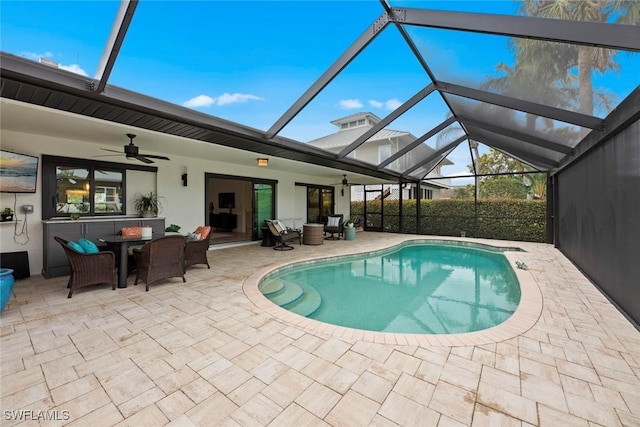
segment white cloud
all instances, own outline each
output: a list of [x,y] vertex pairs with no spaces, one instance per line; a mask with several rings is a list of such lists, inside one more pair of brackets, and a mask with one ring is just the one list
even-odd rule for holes
[[385,105],[386,109],[390,110],[394,110],[403,104],[397,99],[395,98],[388,100],[385,103]]
[[60,64],[57,66],[61,69],[73,72],[84,76],[88,76],[88,75],[79,65],[75,64],[67,65]]
[[199,95],[184,102],[183,106],[191,108],[204,107],[209,107],[213,105],[222,106],[230,104],[243,103],[253,100],[261,101],[265,99],[251,94],[232,93],[234,94],[225,93],[216,98],[205,95]]
[[226,104],[244,103],[251,100],[256,100],[261,101],[265,99],[251,94],[232,93],[234,94],[224,93],[215,100],[215,104],[219,106],[228,105]]
[[399,107],[402,104],[398,99],[394,98],[382,102],[377,100],[371,99],[373,100],[369,100],[369,103],[372,107],[377,108],[384,108],[384,109],[392,111]]
[[208,107],[212,105],[215,101],[214,99],[208,96],[204,95],[200,95],[183,102],[183,106],[191,108],[204,107]]
[[339,103],[340,108],[345,109],[357,109],[362,107],[363,105],[360,100],[356,99],[343,99],[345,100],[340,100]]

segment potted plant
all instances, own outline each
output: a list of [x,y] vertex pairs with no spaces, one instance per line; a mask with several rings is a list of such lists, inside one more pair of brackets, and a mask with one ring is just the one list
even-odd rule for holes
[[162,207],[161,201],[157,193],[151,192],[147,194],[141,194],[136,197],[133,202],[133,206],[135,210],[139,212],[143,217],[153,217],[157,216],[160,211]]
[[181,228],[181,226],[174,224],[170,224],[167,228],[166,226],[165,232],[179,233],[179,231]]
[[11,221],[13,218],[13,211],[11,208],[7,207],[8,208],[4,208],[0,214],[2,219],[2,221]]

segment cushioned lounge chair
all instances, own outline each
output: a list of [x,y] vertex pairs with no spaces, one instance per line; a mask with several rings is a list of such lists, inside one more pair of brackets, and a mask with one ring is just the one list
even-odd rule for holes
[[273,249],[278,250],[291,250],[295,248],[287,243],[291,241],[298,240],[299,244],[302,245],[302,231],[286,227],[279,220],[264,220],[269,229],[276,244]]
[[111,251],[104,251],[96,253],[81,253],[71,248],[68,241],[55,235],[54,238],[63,248],[69,262],[70,268],[70,278],[67,287],[69,290],[68,298],[72,298],[73,292],[80,287],[99,284],[112,284],[112,290],[116,290],[115,259],[115,254]]
[[327,240],[339,240],[344,233],[343,214],[328,215],[324,227],[324,234],[330,234],[329,237],[326,237]]

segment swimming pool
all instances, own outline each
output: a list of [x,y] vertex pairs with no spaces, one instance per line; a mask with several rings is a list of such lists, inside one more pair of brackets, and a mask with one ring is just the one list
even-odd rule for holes
[[276,305],[303,316],[329,324],[370,331],[421,334],[456,334],[483,330],[502,323],[512,315],[520,302],[521,292],[517,277],[503,253],[502,249],[481,245],[450,241],[416,241],[385,250],[327,260],[314,261],[281,268],[262,277],[258,285],[261,292]]

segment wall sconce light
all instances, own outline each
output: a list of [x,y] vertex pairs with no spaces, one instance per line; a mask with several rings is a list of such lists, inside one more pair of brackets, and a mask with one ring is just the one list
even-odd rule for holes
[[268,165],[268,159],[266,158],[258,158],[257,161],[257,165],[260,167],[267,167]]
[[183,173],[181,176],[182,181],[183,185],[184,186],[186,187],[188,183],[187,167],[185,166],[183,169]]

